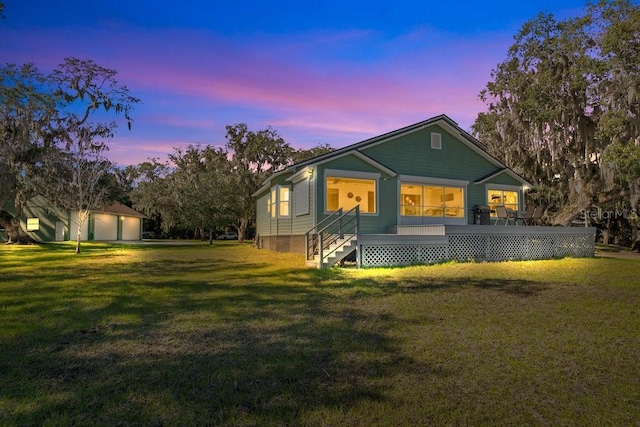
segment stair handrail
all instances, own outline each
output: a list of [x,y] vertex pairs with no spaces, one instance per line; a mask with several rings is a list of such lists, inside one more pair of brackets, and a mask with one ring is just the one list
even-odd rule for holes
[[356,213],[356,217],[359,217],[359,205],[356,205],[355,207],[345,213],[341,215],[329,224],[324,227],[320,230],[318,230],[318,234],[319,234],[325,231],[330,227],[340,221],[341,219],[354,212]]
[[[338,233],[338,237],[335,237],[334,232],[329,234],[334,235],[333,240],[329,245],[343,238],[345,234],[351,234],[352,238],[358,236],[360,224],[359,205],[356,206],[333,221],[322,229],[318,231],[319,241],[319,259],[320,267],[322,267],[325,257],[329,256],[345,245],[346,243],[351,241],[351,239],[345,240],[325,254],[324,249],[325,244],[324,239],[325,231],[329,230],[329,228],[337,223],[339,224]],[[353,221],[355,221],[354,233],[346,233],[347,226]],[[342,219],[351,214],[353,211],[356,216],[344,223]]]
[[335,216],[342,216],[343,208],[339,208],[338,210],[333,212],[305,233],[305,240],[306,244],[305,251],[305,255],[307,260],[311,259],[315,255],[315,251],[313,247],[315,245],[315,241],[319,233],[320,232],[312,232]]

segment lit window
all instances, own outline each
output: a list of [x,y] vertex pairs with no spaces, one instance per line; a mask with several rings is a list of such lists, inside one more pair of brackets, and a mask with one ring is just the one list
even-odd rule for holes
[[464,189],[460,187],[449,187],[429,185],[411,184],[401,184],[401,201],[400,205],[401,215],[408,216],[445,217],[464,218]]
[[271,190],[269,198],[267,200],[267,210],[272,218],[279,217],[290,217],[290,187],[285,187],[277,186]]
[[495,207],[499,205],[504,205],[508,209],[514,210],[514,211],[518,210],[519,203],[518,202],[518,191],[498,190],[492,189],[488,190],[487,198],[488,204],[492,212],[491,215],[495,217]]
[[401,215],[406,216],[422,216],[423,207],[422,200],[422,195],[423,189],[422,185],[402,184],[401,189]]
[[444,212],[445,216],[449,217],[464,218],[464,193],[462,188],[458,188],[444,187]]
[[279,216],[284,217],[288,217],[290,214],[290,189],[287,187],[279,187]]
[[271,217],[275,217],[277,215],[276,208],[277,193],[275,189],[271,191],[270,196],[268,199],[268,213],[269,211]]
[[326,181],[326,211],[336,211],[341,208],[348,211],[359,205],[361,213],[376,213],[376,181],[372,179],[362,179],[343,177],[327,176]]
[[39,218],[27,218],[26,229],[28,231],[35,231],[39,230]]

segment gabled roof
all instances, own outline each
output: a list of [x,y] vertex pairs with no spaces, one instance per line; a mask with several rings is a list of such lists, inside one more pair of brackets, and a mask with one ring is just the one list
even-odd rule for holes
[[474,181],[475,184],[481,184],[488,181],[496,176],[500,175],[501,173],[505,173],[510,176],[528,186],[532,188],[532,184],[516,173],[508,167],[503,167],[501,168],[482,177],[481,177]]
[[113,204],[104,207],[100,209],[95,210],[95,212],[114,214],[122,216],[125,216],[141,218],[146,218],[146,216],[135,210],[123,204],[118,202],[114,202]]
[[313,162],[313,165],[318,165],[338,158],[343,156],[352,155],[389,176],[394,178],[397,174],[395,171],[382,164],[374,159],[368,156],[357,149],[353,149],[336,155],[334,156],[330,156],[324,159]]
[[[457,123],[446,115],[442,114],[420,122],[383,134],[327,153],[292,165],[272,175],[264,182],[265,186],[273,178],[286,173],[295,173],[306,167],[317,165],[336,158],[351,154],[358,156],[363,155],[362,150],[412,133],[423,129],[430,126],[437,125],[442,127],[448,131],[455,137],[485,159],[496,166],[500,172],[506,170],[508,174],[526,185],[532,185],[523,178],[518,175],[491,155],[486,150],[486,146],[479,141],[467,132],[460,128]],[[383,165],[376,162],[380,171],[386,169],[393,174],[390,176],[395,176],[395,172]],[[261,188],[256,194],[262,192]]]

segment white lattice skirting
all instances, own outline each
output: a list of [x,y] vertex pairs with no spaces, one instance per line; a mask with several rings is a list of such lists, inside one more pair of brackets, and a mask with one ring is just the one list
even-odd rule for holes
[[567,257],[592,257],[595,253],[595,228],[527,227],[516,227],[498,228],[483,226],[450,226],[443,236],[410,235],[364,235],[359,238],[359,249],[360,265],[364,267],[435,263],[449,260],[470,261],[534,260]]

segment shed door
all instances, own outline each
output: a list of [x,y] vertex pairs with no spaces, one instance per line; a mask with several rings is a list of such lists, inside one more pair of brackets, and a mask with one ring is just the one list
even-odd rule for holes
[[65,234],[66,228],[63,222],[59,221],[56,221],[55,230],[55,241],[64,241],[65,239]]
[[141,219],[133,217],[121,217],[121,240],[141,240]]

